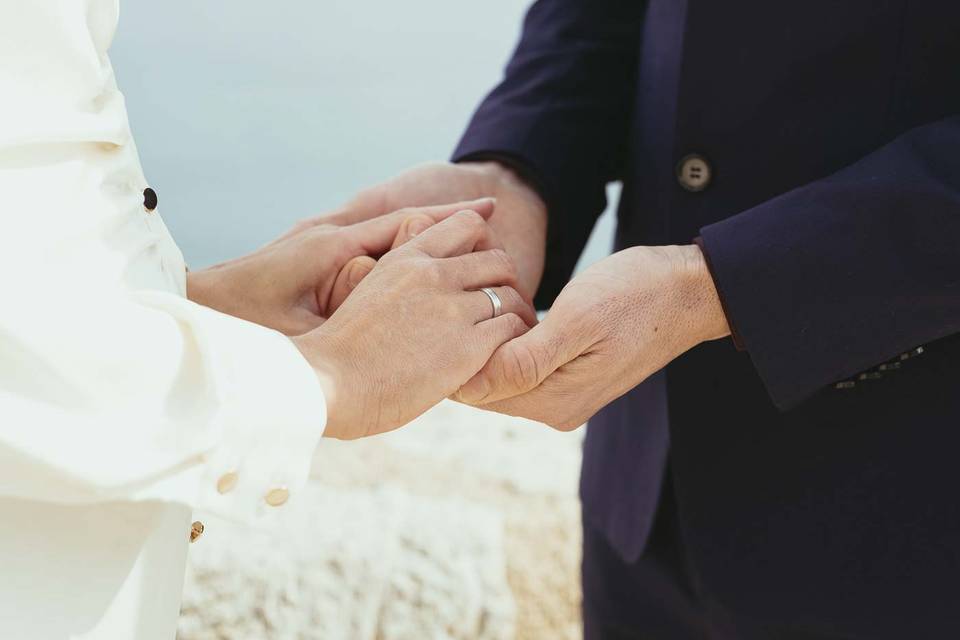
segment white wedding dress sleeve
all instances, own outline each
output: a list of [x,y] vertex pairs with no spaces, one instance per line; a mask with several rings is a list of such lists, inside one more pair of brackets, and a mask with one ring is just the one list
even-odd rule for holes
[[[314,372],[288,339],[276,332],[203,308],[185,299],[185,266],[157,211],[144,207],[145,180],[107,53],[118,18],[117,0],[0,0],[0,479],[0,619],[15,628],[0,628],[0,637],[32,638],[63,637],[168,638],[182,576],[191,507],[199,507],[243,521],[282,503],[304,485],[325,421],[325,403]],[[32,617],[29,630],[8,621]],[[163,621],[148,612],[161,606]]]
[[261,509],[266,494],[279,487],[292,491],[303,484],[325,421],[325,405],[315,373],[290,341],[276,332],[209,310],[185,299],[185,266],[158,213],[144,208],[145,181],[107,54],[117,18],[115,1],[105,0],[0,0],[0,319],[0,495],[64,503],[150,498],[196,505],[242,519]]

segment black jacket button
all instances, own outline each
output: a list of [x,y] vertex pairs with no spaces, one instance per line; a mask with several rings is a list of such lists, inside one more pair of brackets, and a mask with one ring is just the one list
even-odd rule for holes
[[158,197],[156,193],[153,189],[148,187],[143,192],[143,205],[147,212],[152,212],[158,207]]

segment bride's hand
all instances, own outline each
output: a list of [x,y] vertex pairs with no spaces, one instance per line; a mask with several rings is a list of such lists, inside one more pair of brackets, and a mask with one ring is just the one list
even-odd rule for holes
[[[503,250],[497,248],[485,219],[472,211],[462,211],[431,227],[401,247],[386,254],[323,326],[293,340],[318,372],[328,404],[327,436],[349,439],[388,431],[407,423],[455,391],[481,369],[500,345],[522,334],[537,321],[532,307],[515,291],[516,275],[513,263]],[[493,287],[503,303],[502,315],[493,319],[492,303],[481,287]]]
[[290,336],[303,334],[321,325],[342,303],[349,293],[373,268],[376,258],[421,230],[463,209],[471,209],[488,218],[493,212],[494,202],[491,198],[477,201],[440,206],[404,209],[384,217],[355,224],[337,224],[333,218],[326,224],[296,229],[253,253],[207,269],[189,273],[187,279],[188,296],[191,300],[225,313],[278,330]]

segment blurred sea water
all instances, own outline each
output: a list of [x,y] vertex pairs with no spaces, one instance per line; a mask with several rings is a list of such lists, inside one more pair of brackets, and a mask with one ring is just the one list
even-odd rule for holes
[[[518,36],[527,0],[409,0],[400,4],[378,0],[287,0],[281,3],[222,0],[150,2],[131,0],[121,4],[120,26],[111,55],[128,108],[148,179],[160,195],[160,211],[193,268],[224,260],[260,246],[301,218],[338,206],[358,190],[421,161],[447,159],[478,101],[494,86]],[[613,228],[609,214],[601,222],[582,263],[591,263],[607,253]]]

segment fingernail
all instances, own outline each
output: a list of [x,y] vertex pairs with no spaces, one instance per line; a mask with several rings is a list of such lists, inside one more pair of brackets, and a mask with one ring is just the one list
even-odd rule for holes
[[489,395],[490,390],[490,386],[489,382],[485,376],[478,375],[466,383],[459,391],[457,400],[465,404],[475,404],[481,401]]
[[487,197],[468,203],[475,207],[480,208],[485,206],[489,206],[495,208],[497,200],[495,197]]
[[350,290],[352,290],[357,287],[362,280],[367,275],[367,270],[365,266],[359,263],[355,263],[350,269],[348,274],[347,283]]
[[408,226],[408,233],[410,238],[413,238],[424,232],[426,230],[431,226],[431,223],[425,220],[413,220]]

